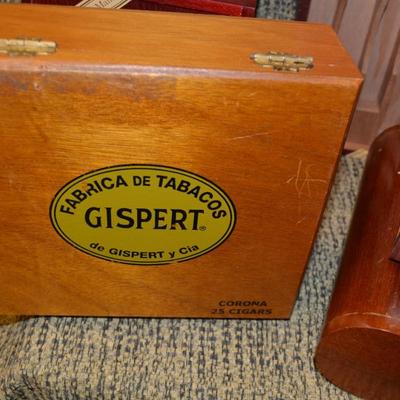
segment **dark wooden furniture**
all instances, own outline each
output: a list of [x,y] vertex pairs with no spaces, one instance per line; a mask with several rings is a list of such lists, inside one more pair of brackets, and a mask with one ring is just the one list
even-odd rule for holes
[[400,226],[400,125],[387,130],[376,139],[371,147],[361,188],[340,270],[324,328],[316,354],[316,365],[326,378],[340,387],[365,399],[396,400],[400,398],[400,264],[390,259]]

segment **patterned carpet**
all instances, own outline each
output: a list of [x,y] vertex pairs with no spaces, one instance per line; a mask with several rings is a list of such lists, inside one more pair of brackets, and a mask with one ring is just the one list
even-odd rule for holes
[[0,327],[0,399],[81,400],[113,399],[164,400],[170,399],[229,400],[304,400],[355,399],[327,382],[314,368],[313,357],[340,259],[365,159],[365,152],[358,152],[343,157],[293,315],[290,321],[212,320],[76,318],[33,318]]
[[258,0],[257,3],[258,4],[257,11],[257,17],[263,18],[274,19],[286,19],[291,20],[295,19],[297,10],[297,4],[299,0]]

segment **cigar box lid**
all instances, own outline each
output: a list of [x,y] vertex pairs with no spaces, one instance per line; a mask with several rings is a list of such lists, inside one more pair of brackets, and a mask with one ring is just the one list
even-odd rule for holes
[[[8,57],[0,54],[0,68],[30,68],[103,69],[148,69],[151,73],[173,68],[177,73],[200,74],[217,74],[231,73],[254,79],[279,79],[312,79],[317,78],[361,79],[360,73],[330,27],[325,25],[296,22],[289,22],[244,18],[239,19],[221,16],[199,15],[138,11],[91,9],[77,9],[70,7],[31,5],[11,5],[1,4],[0,9],[0,38],[39,38],[45,41],[55,41],[58,51],[50,56],[28,57]],[[270,51],[281,52],[303,56],[313,56],[315,67],[301,74],[291,74],[273,71],[256,64],[250,57],[254,53]]]

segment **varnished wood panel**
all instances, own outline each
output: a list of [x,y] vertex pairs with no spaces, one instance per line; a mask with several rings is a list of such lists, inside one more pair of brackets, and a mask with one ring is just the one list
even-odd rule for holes
[[365,80],[349,131],[348,139],[346,145],[347,149],[368,148],[375,137],[383,130],[400,122],[400,109],[397,105],[398,93],[396,89],[396,83],[398,79],[398,69],[396,69],[396,60],[399,54],[400,32],[400,3],[396,0],[313,0],[311,4],[308,20],[313,22],[329,23],[335,30],[353,59],[365,76]]
[[337,13],[338,5],[340,0],[321,0],[315,1],[311,1],[307,20],[311,22],[317,22],[331,25],[334,23],[336,14]]
[[[21,5],[9,5],[1,4],[2,25],[0,29],[2,37],[21,37],[21,29],[26,37],[39,37],[57,42],[60,51],[45,61],[48,68],[84,69],[87,64],[93,69],[93,64],[99,69],[144,67],[149,69],[163,67],[196,69],[199,74],[204,73],[209,74],[209,70],[251,74],[256,72],[258,79],[262,79],[259,66],[248,60],[251,54],[270,50],[281,51],[302,55],[308,55],[312,45],[312,55],[315,60],[315,66],[306,76],[318,76],[322,78],[359,78],[359,72],[353,64],[349,63],[346,51],[339,46],[336,36],[330,27],[296,22],[286,23],[246,18],[231,21],[231,17],[119,10],[89,9],[73,9],[61,6]],[[23,68],[19,58],[8,60],[8,65]],[[28,65],[30,69],[42,63],[34,61]],[[21,18],[29,22],[23,27],[20,23]],[[271,79],[279,79],[282,75],[276,74]],[[291,74],[292,79],[303,79]]]
[[[285,318],[290,314],[311,248],[361,78],[330,30],[324,27],[250,20],[233,21],[225,18],[127,12],[37,7],[6,7],[0,7],[0,36],[4,26],[15,35],[23,28],[27,34],[57,41],[60,49],[55,56],[0,58],[0,117],[1,183],[0,196],[4,210],[0,217],[2,243],[6,243],[1,255],[0,312],[6,314],[108,315]],[[113,263],[95,258],[74,249],[56,234],[49,219],[49,206],[57,191],[70,180],[89,171],[113,165],[142,163],[172,166],[196,173],[216,183],[228,193],[237,209],[236,227],[227,241],[210,253],[183,263],[151,268]],[[256,68],[247,56],[282,37],[273,47],[292,52],[315,54],[316,66],[312,72],[278,73]],[[228,310],[247,308],[242,306],[222,307],[220,301],[265,301],[268,314],[230,314]],[[342,64],[329,66],[333,57],[342,58]],[[225,314],[213,314],[213,309],[225,308]]]
[[400,398],[400,301],[399,288],[400,274],[399,263],[391,260],[392,252],[399,231],[400,221],[400,202],[398,186],[400,163],[400,126],[386,130],[377,138],[371,147],[340,270],[332,298],[325,326],[316,354],[316,365],[327,378],[340,387],[366,399],[394,400]]

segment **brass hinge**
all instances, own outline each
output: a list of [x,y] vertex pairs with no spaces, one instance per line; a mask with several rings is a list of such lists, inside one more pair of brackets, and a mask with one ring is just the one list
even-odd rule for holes
[[264,67],[269,67],[279,71],[289,71],[298,72],[301,70],[308,70],[314,67],[313,61],[314,63],[313,57],[309,56],[300,56],[279,52],[272,51],[265,53],[256,53],[251,55],[250,57],[255,63],[260,65]]
[[28,56],[47,55],[51,54],[55,52],[57,48],[57,44],[52,41],[42,41],[41,39],[31,38],[16,38],[14,39],[0,39],[0,54],[6,54],[10,56]]

